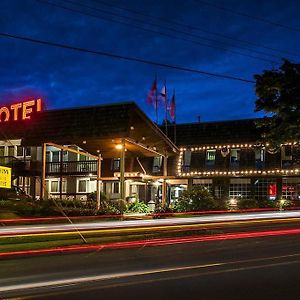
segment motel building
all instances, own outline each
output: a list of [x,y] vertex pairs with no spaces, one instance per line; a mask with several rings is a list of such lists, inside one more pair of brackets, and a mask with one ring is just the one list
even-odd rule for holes
[[13,185],[18,186],[35,198],[77,199],[85,201],[90,193],[96,192],[98,206],[101,200],[100,190],[110,199],[123,199],[132,200],[137,199],[146,203],[169,203],[177,199],[182,192],[197,185],[204,186],[218,199],[229,199],[233,202],[239,198],[263,200],[286,199],[298,201],[300,197],[300,148],[297,142],[293,141],[283,145],[280,149],[271,149],[268,144],[259,144],[260,134],[255,126],[255,120],[240,120],[220,122],[206,122],[168,125],[168,137],[164,132],[164,127],[160,128],[147,117],[143,111],[133,102],[77,108],[53,110],[43,110],[41,99],[36,99],[20,103],[16,103],[0,108],[0,165],[11,167]]

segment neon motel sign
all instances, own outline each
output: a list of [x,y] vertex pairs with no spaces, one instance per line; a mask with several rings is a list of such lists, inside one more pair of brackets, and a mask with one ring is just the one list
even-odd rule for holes
[[23,102],[13,104],[9,106],[6,106],[0,107],[0,123],[13,121],[26,120],[30,120],[31,118],[32,113],[37,112],[41,112],[42,108],[42,100],[40,99],[33,99],[35,100],[31,100]]

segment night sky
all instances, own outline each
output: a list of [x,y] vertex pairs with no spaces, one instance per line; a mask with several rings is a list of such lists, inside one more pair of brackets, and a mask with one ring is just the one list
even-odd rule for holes
[[[253,81],[253,74],[261,73],[265,69],[277,68],[284,57],[296,62],[300,62],[300,0],[205,0],[224,8],[282,24],[287,27],[278,26],[216,8],[197,0],[105,0],[101,1],[75,0],[49,0],[51,3],[82,11],[85,15],[34,0],[0,0],[0,32],[14,34],[134,57],[216,73],[230,75]],[[128,101],[134,101],[154,120],[154,109],[146,104],[145,100],[157,72],[159,90],[166,79],[169,93],[176,89],[177,111],[177,123],[196,122],[199,114],[202,121],[252,118],[262,116],[254,112],[255,91],[254,84],[212,77],[121,60],[46,46],[0,37],[0,102],[4,103],[39,96],[43,96],[48,109]],[[160,21],[162,19],[184,24],[185,27]],[[71,2],[81,3],[92,8],[75,5]],[[268,48],[275,48],[281,52],[259,47],[258,44]],[[127,10],[142,12],[136,15]],[[147,14],[156,18],[150,18],[141,14]],[[153,31],[173,36],[165,36]],[[130,24],[128,26],[114,21]],[[255,56],[261,59],[256,59],[248,56]],[[137,29],[142,27],[149,31]],[[116,9],[122,7],[128,10]],[[196,30],[195,27],[205,31]]]

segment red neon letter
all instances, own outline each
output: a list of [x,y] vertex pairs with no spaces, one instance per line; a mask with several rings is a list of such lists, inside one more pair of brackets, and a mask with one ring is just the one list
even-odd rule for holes
[[18,119],[18,110],[22,107],[22,103],[19,103],[11,105],[11,110],[13,110],[14,120],[17,121]]
[[22,118],[23,120],[30,119],[31,119],[30,113],[31,115],[32,111],[32,106],[36,105],[35,104],[35,100],[33,100],[29,101],[23,102],[23,107]]
[[8,108],[6,107],[1,107],[0,110],[0,122],[2,122],[2,121],[1,117],[3,112],[5,115],[5,117],[4,122],[8,122],[10,117],[10,113]]
[[42,110],[42,100],[41,99],[37,99],[36,102],[36,111],[39,112]]

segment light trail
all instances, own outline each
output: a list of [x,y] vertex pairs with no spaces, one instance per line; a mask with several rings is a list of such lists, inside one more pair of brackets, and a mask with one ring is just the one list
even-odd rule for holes
[[[203,211],[181,212],[170,212],[152,213],[140,214],[148,217],[174,217],[184,215],[196,216],[199,215],[224,214],[234,214],[252,212],[278,211],[278,208],[248,208],[250,209],[228,210],[219,210]],[[44,222],[55,221],[65,221],[67,217],[36,217],[34,218],[29,218],[7,219],[0,219],[0,224],[5,224],[26,223]],[[83,216],[71,216],[68,218],[75,221],[78,220],[86,220],[109,219],[119,219],[125,217],[131,217],[131,215],[112,214],[112,215]],[[300,207],[297,206],[293,207],[288,207],[284,210],[300,210]]]
[[152,227],[163,226],[180,225],[203,224],[216,222],[256,220],[269,219],[275,219],[296,218],[300,218],[300,211],[279,211],[275,212],[253,213],[241,213],[233,215],[222,215],[200,216],[188,218],[183,218],[140,220],[118,221],[96,222],[76,223],[75,225],[71,224],[54,224],[34,225],[12,226],[0,228],[0,235],[27,234],[50,232],[54,232],[73,231],[76,227],[76,230],[89,230],[114,229],[144,227]]
[[248,232],[243,232],[222,234],[199,236],[184,237],[168,238],[160,238],[148,240],[144,240],[123,242],[116,242],[104,244],[84,245],[70,246],[36,250],[26,250],[10,252],[4,252],[0,253],[0,258],[4,258],[22,256],[44,254],[54,254],[72,252],[77,252],[96,251],[108,249],[122,249],[146,247],[163,246],[179,244],[183,244],[205,242],[213,241],[230,240],[250,238],[265,237],[279,236],[290,235],[296,235],[300,234],[300,229],[287,229],[285,230],[280,230]]
[[[125,228],[111,229],[87,230],[83,230],[82,233],[86,236],[91,235],[102,234],[105,236],[106,234],[141,233],[168,231],[176,232],[192,230],[214,229],[226,227],[231,226],[263,224],[272,224],[274,223],[279,224],[283,223],[300,222],[300,218],[285,218],[283,219],[276,219],[250,220],[244,221],[222,222],[218,222],[202,224],[175,225],[174,225],[147,227]],[[68,236],[77,235],[77,231],[65,231],[61,232],[52,232],[36,233],[14,234],[0,235],[0,239],[11,238],[35,237],[52,236]]]

